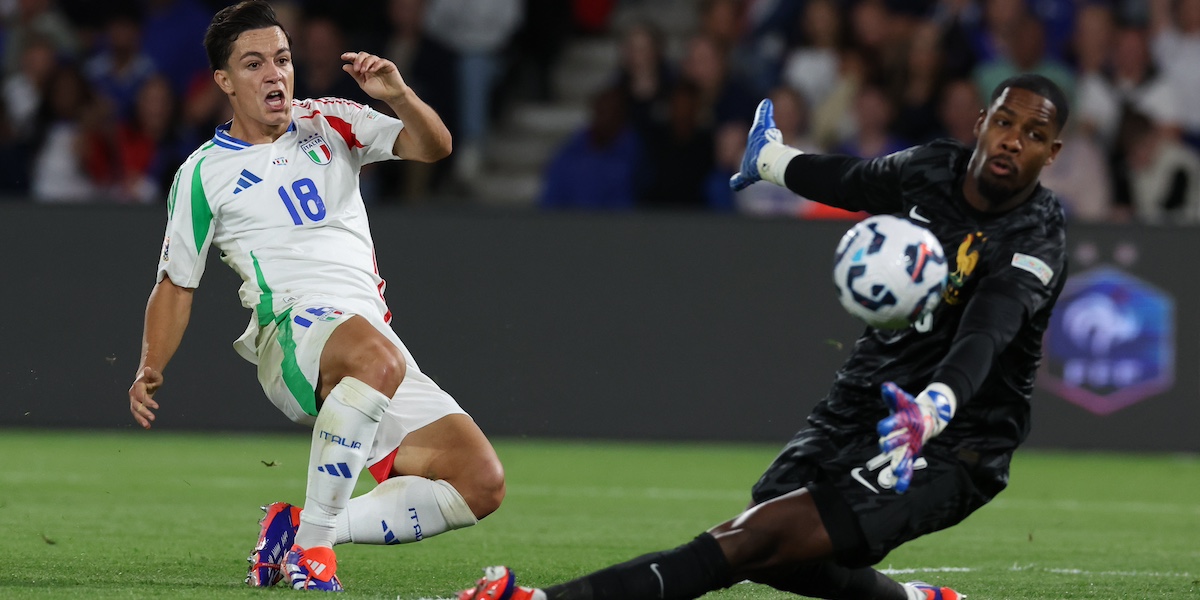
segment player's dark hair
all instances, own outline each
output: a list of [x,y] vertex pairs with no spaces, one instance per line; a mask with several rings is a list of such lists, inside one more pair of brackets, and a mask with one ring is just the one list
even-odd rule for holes
[[245,31],[274,27],[278,27],[283,31],[290,47],[292,42],[290,34],[281,25],[272,6],[264,0],[247,0],[225,8],[215,14],[206,32],[203,43],[207,54],[211,69],[215,71],[226,67],[235,41]]
[[994,88],[989,101],[990,106],[1007,88],[1019,88],[1035,93],[1049,100],[1055,107],[1055,121],[1060,133],[1066,124],[1069,113],[1067,97],[1058,85],[1048,78],[1037,74],[1020,74],[1006,79]]

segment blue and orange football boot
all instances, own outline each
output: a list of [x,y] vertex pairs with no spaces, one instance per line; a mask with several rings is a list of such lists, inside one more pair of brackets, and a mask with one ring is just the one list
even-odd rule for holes
[[924,582],[916,581],[906,583],[905,586],[915,589],[925,594],[924,598],[927,600],[961,600],[967,597],[949,588],[932,585]]
[[283,568],[293,589],[334,592],[344,591],[336,574],[336,556],[332,548],[320,546],[306,549],[294,545],[285,557]]
[[249,585],[257,587],[271,587],[283,578],[282,564],[286,553],[293,544],[300,521],[301,508],[284,502],[276,502],[261,508],[266,514],[260,521],[261,527],[259,540],[248,558],[250,566],[245,582]]
[[475,587],[459,592],[456,600],[545,600],[546,595],[540,590],[516,586],[516,576],[510,569],[504,566],[493,566],[484,569],[485,575],[477,583]]

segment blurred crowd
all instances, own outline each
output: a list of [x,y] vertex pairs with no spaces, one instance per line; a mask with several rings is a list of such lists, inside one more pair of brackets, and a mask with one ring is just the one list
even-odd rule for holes
[[[874,157],[944,136],[973,144],[973,126],[995,83],[1017,72],[1038,72],[1058,82],[1071,98],[1071,115],[1061,154],[1042,179],[1063,198],[1070,218],[1090,222],[1200,223],[1200,105],[1200,11],[1200,0],[694,0],[693,26],[683,35],[653,18],[656,3],[682,0],[356,0],[352,11],[321,0],[279,0],[272,3],[294,40],[296,98],[338,96],[388,109],[366,97],[340,69],[342,50],[365,49],[396,61],[409,84],[443,116],[455,137],[455,155],[436,165],[397,162],[372,166],[363,172],[364,197],[396,204],[469,196],[468,180],[478,177],[496,117],[513,101],[554,102],[556,63],[573,39],[617,39],[618,65],[590,101],[588,122],[556,148],[544,167],[537,205],[549,209],[684,209],[807,218],[856,218],[763,183],[733,194],[725,183],[737,169],[757,101],[769,96],[785,142],[802,150]],[[214,12],[231,2],[196,0],[0,0],[0,198],[50,203],[163,203],[178,164],[231,116],[227,102],[213,83],[200,40]]]
[[541,201],[546,206],[631,207],[687,206],[698,209],[808,218],[856,218],[795,196],[776,186],[757,184],[735,195],[725,185],[740,163],[747,127],[759,98],[770,97],[785,143],[803,150],[875,157],[944,136],[972,145],[974,125],[994,86],[1009,75],[1034,71],[1055,80],[1071,99],[1071,115],[1059,159],[1044,172],[1043,183],[1060,194],[1072,220],[1096,222],[1200,223],[1200,8],[1200,0],[700,0],[697,26],[673,57],[658,25],[648,20],[623,29],[620,66],[609,87],[594,97],[591,122],[563,147],[549,167]]
[[[29,199],[41,203],[164,203],[177,166],[232,116],[227,100],[214,84],[201,41],[214,13],[233,2],[194,0],[0,0],[0,63],[4,68],[0,96],[0,199]],[[457,168],[469,171],[480,159],[481,145],[497,107],[496,84],[520,71],[522,79],[536,81],[547,50],[568,30],[558,2],[511,0],[356,0],[352,5],[316,0],[273,0],[279,19],[292,36],[296,98],[336,96],[368,104],[387,113],[390,109],[366,96],[342,69],[341,53],[350,49],[375,52],[396,62],[407,82],[442,115],[455,135]],[[371,166],[363,174],[364,196],[384,202],[419,201],[455,177],[451,160],[435,165],[400,163]]]

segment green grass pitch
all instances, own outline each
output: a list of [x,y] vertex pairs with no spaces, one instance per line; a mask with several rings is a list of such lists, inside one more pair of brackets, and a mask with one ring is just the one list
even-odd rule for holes
[[[0,530],[6,543],[0,570],[0,598],[284,598],[296,593],[286,589],[254,590],[243,587],[247,555],[257,536],[258,506],[274,500],[302,501],[308,436],[0,430]],[[339,546],[339,573],[349,598],[417,599],[446,597],[471,583],[485,565],[509,563],[525,583],[550,584],[650,551],[673,547],[743,508],[750,486],[774,455],[777,445],[591,443],[502,439],[495,444],[508,472],[509,494],[501,510],[477,526],[401,547]],[[897,550],[880,565],[902,580],[919,578],[955,587],[975,600],[1200,598],[1200,457],[1027,452],[1016,455],[1010,489],[958,527],[926,537]],[[744,583],[705,598],[726,599],[795,598],[761,586]]]

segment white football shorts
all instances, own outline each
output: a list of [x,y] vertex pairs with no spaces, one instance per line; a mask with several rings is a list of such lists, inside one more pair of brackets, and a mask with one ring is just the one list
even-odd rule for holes
[[368,467],[391,457],[407,434],[451,414],[467,414],[450,395],[419,369],[412,355],[390,326],[368,309],[358,314],[346,303],[333,298],[299,298],[284,314],[261,327],[257,337],[258,379],[269,400],[292,421],[311,427],[315,422],[315,388],[318,379],[320,358],[325,343],[336,328],[355,314],[364,318],[401,350],[406,362],[406,373],[381,419],[367,462]]

